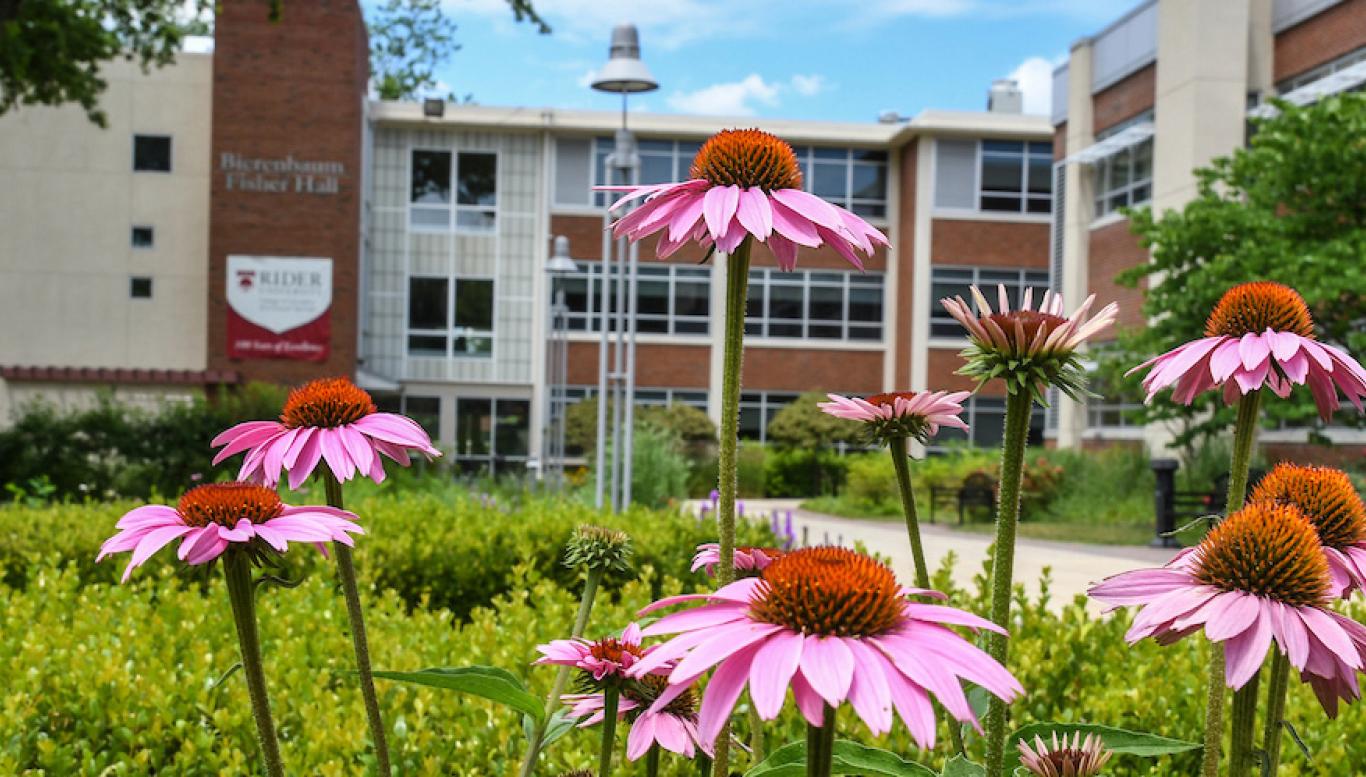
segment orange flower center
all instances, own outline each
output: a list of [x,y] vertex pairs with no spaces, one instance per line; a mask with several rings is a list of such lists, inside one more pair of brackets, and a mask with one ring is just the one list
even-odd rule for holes
[[835,547],[816,547],[793,551],[778,558],[763,571],[756,598],[751,605],[751,616],[760,621],[776,624],[806,634],[825,636],[864,637],[884,634],[902,622],[903,599],[893,572],[878,561],[846,549]]
[[893,406],[897,398],[909,400],[916,396],[916,392],[888,392],[871,395],[865,398],[865,401],[873,405],[881,407],[888,407]]
[[1045,338],[1055,330],[1067,323],[1067,319],[1051,314],[1025,310],[1016,310],[1004,313],[996,313],[982,319],[984,324],[987,317],[996,324],[1012,343],[1016,338],[1016,323],[1020,325],[1024,333],[1024,342],[1016,344],[1023,347],[1032,343],[1039,330],[1043,328]]
[[1226,518],[1201,541],[1195,575],[1201,582],[1226,591],[1239,591],[1275,599],[1292,606],[1316,606],[1322,604],[1329,588],[1328,566],[1313,526],[1295,506],[1255,501]]
[[234,528],[239,520],[248,519],[254,524],[262,523],[278,516],[283,512],[284,507],[277,493],[269,488],[249,483],[232,482],[197,486],[187,491],[178,502],[177,511],[187,525],[201,527],[213,524]]
[[591,656],[600,660],[622,664],[625,656],[630,655],[637,659],[642,658],[643,652],[638,644],[623,642],[615,638],[607,637],[593,643],[590,649]]
[[1330,548],[1340,549],[1366,541],[1366,508],[1347,474],[1343,471],[1328,467],[1302,466],[1291,463],[1283,463],[1278,465],[1258,483],[1251,496],[1251,501],[1266,501],[1296,506],[1314,527],[1322,544]]
[[801,189],[802,176],[796,156],[789,144],[773,135],[756,129],[738,130],[724,130],[714,135],[705,142],[695,157],[690,170],[690,179],[704,179],[717,186],[757,187],[765,191],[780,189]]
[[1216,305],[1206,324],[1205,336],[1223,336],[1240,337],[1247,333],[1260,334],[1269,329],[1278,332],[1290,332],[1308,338],[1314,338],[1314,327],[1311,314],[1303,298],[1294,290],[1282,284],[1271,282],[1252,282],[1238,285],[1228,290]]
[[348,379],[339,377],[315,380],[291,391],[284,406],[280,420],[288,428],[311,427],[334,427],[352,423],[367,415],[378,412],[369,393],[356,386]]

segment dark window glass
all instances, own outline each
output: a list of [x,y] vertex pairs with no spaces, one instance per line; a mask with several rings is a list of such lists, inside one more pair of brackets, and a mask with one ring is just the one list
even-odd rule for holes
[[131,243],[133,247],[142,248],[149,248],[153,246],[154,242],[154,231],[152,227],[148,226],[133,226],[131,232]]
[[983,196],[981,199],[981,210],[1006,211],[1018,212],[1021,208],[1021,201],[1019,197],[992,196]]
[[492,443],[492,428],[493,424],[492,399],[472,399],[462,398],[457,400],[456,427],[456,453],[461,456],[486,455],[490,452]]
[[454,353],[455,357],[486,357],[491,355],[492,347],[492,338],[487,336],[470,336],[462,335],[453,338]]
[[134,171],[162,172],[170,172],[172,168],[171,149],[171,136],[134,135],[133,164]]
[[763,416],[761,408],[741,406],[740,411],[738,436],[742,439],[759,439],[762,433],[763,421]]
[[152,298],[152,278],[148,277],[132,277],[130,280],[130,297],[135,298]]
[[496,204],[496,155],[489,153],[459,153],[458,170],[459,178],[457,203],[463,205],[477,205],[492,206]]
[[668,156],[641,155],[640,177],[639,182],[643,184],[666,183],[674,180],[673,158]]
[[499,457],[525,457],[529,450],[529,432],[530,402],[523,400],[496,400],[497,416],[494,449],[495,455]]
[[1031,157],[1029,167],[1029,177],[1028,184],[1029,192],[1037,194],[1047,194],[1051,192],[1052,184],[1052,166],[1051,159],[1046,157]]
[[674,147],[674,142],[666,140],[639,140],[637,144],[638,150],[642,155],[655,154],[672,154]]
[[647,280],[641,279],[637,281],[638,301],[638,313],[645,315],[652,315],[667,316],[669,309],[669,285],[667,280]]
[[445,204],[450,202],[451,170],[451,153],[443,151],[431,151],[413,150],[412,155],[411,189],[410,196],[411,202],[422,204]]
[[408,339],[408,349],[410,354],[424,356],[432,356],[445,357],[447,353],[447,338],[443,335],[410,335]]
[[448,326],[447,308],[448,304],[448,280],[443,278],[410,277],[409,282],[409,319],[408,324],[410,329],[436,329],[445,330]]
[[982,149],[987,152],[998,152],[1018,154],[1022,154],[1024,150],[1024,143],[1016,141],[984,140],[982,143]]
[[993,155],[984,153],[982,157],[981,186],[983,191],[1004,192],[1019,192],[1022,184],[1022,159],[1018,157],[1009,157]]
[[855,202],[850,209],[856,214],[864,217],[877,218],[884,218],[886,215],[886,205]]
[[853,170],[853,190],[851,195],[855,198],[874,199],[883,200],[886,195],[886,170],[885,166],[861,165],[854,165]]
[[843,164],[825,164],[817,162],[814,166],[813,180],[810,185],[811,192],[817,196],[825,199],[842,200],[848,196],[846,173],[847,167]]
[[848,320],[857,321],[882,322],[882,294],[880,289],[852,287],[849,293]]
[[1027,204],[1027,209],[1029,213],[1044,214],[1051,213],[1051,200],[1047,199],[1030,199]]
[[848,153],[846,149],[840,148],[831,148],[817,147],[813,149],[813,157],[818,160],[833,160],[842,162],[848,159]]
[[458,279],[456,283],[456,326],[479,330],[491,330],[493,326],[493,280]]
[[707,316],[709,312],[709,289],[707,283],[685,282],[679,281],[675,282],[675,314],[681,316]]
[[886,162],[888,158],[886,151],[882,150],[876,150],[854,149],[852,155],[855,160],[875,162]]
[[439,434],[439,422],[441,401],[439,397],[409,396],[404,398],[404,414],[419,424],[428,434],[431,438],[436,439]]
[[769,301],[768,318],[773,319],[798,319],[802,318],[803,289],[799,286],[790,286],[774,284],[769,289]]
[[[843,319],[843,289],[839,287],[813,285],[810,290],[808,302],[808,318],[815,320],[837,321]],[[840,337],[837,326],[835,335],[819,335],[813,334],[812,336]]]

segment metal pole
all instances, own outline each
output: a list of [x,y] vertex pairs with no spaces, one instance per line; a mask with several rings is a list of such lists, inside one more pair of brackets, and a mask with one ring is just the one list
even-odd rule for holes
[[598,408],[595,444],[595,507],[600,510],[604,505],[604,473],[606,445],[609,379],[608,372],[608,346],[610,335],[610,293],[608,281],[612,252],[612,242],[610,229],[611,219],[610,213],[604,211],[600,268],[600,305],[599,316],[600,334],[598,364],[599,368],[598,385]]
[[626,238],[622,238],[618,243],[618,250],[615,257],[616,271],[617,307],[615,313],[617,342],[613,351],[613,388],[614,392],[612,412],[613,420],[612,451],[611,504],[613,513],[623,509],[621,480],[624,460],[630,453],[623,451],[623,418],[626,406],[632,404],[632,398],[624,395],[624,368],[626,329],[626,269],[628,250]]
[[563,289],[557,297],[557,304],[562,327],[561,332],[561,347],[558,354],[560,361],[558,373],[560,377],[561,411],[557,420],[556,443],[558,452],[557,473],[559,488],[563,490],[565,482],[566,433],[567,427],[568,392],[568,310]]
[[635,359],[636,355],[638,286],[637,270],[639,253],[637,244],[631,243],[627,256],[628,289],[627,342],[625,361],[625,394],[628,398],[625,404],[623,456],[623,468],[622,501],[623,507],[628,507],[632,500],[632,489],[634,432]]

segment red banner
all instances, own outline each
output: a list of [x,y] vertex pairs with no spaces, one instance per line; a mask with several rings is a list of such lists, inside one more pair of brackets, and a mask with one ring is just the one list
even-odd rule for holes
[[332,261],[322,258],[229,256],[227,263],[227,355],[233,359],[284,359],[322,361],[328,357],[330,348],[330,318]]

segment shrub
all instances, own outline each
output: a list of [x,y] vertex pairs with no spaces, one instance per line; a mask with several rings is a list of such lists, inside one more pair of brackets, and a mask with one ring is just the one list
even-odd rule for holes
[[741,443],[737,452],[737,489],[739,498],[762,498],[766,496],[765,487],[765,463],[767,452],[762,444],[747,441]]
[[818,403],[827,401],[827,396],[819,392],[808,392],[802,394],[779,410],[770,421],[767,428],[767,439],[776,446],[811,450],[832,447],[840,441],[854,442],[858,439],[861,429],[861,424],[837,418],[819,410]]
[[770,447],[765,458],[765,491],[769,497],[812,497],[836,492],[843,484],[847,463],[846,458],[833,449],[821,449]]
[[632,482],[632,499],[640,504],[651,507],[661,507],[686,496],[690,469],[689,464],[681,452],[682,443],[673,431],[646,422],[637,426],[634,440]]

